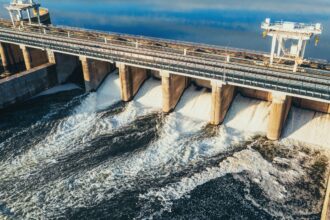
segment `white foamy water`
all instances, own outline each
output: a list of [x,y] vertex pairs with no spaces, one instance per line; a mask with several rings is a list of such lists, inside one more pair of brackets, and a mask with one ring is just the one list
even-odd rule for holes
[[[197,156],[207,150],[199,151],[194,148],[187,148],[187,142],[193,134],[194,134],[207,124],[207,121],[195,119],[191,120],[187,117],[183,117],[183,114],[191,112],[190,108],[182,108],[179,113],[173,113],[166,118],[159,139],[154,142],[144,151],[137,152],[126,158],[112,158],[105,163],[84,173],[80,173],[71,178],[64,180],[59,180],[50,184],[43,189],[47,194],[45,202],[48,210],[55,210],[57,206],[74,207],[85,206],[91,202],[102,201],[134,186],[136,179],[139,175],[153,177],[165,175],[169,175],[170,169],[174,172],[177,166],[183,166],[200,156]],[[151,106],[154,110],[161,107],[158,96],[154,95],[159,92],[160,86],[159,81],[151,79],[145,83],[132,103],[129,103],[128,108],[123,114],[127,112],[138,112],[135,116],[139,115]],[[186,103],[196,103],[192,106],[205,104],[204,100],[199,98],[202,95],[207,95],[205,91],[197,91],[191,88],[185,94],[182,98],[179,106],[185,106]],[[31,191],[31,193],[36,201],[38,196]],[[210,113],[207,107],[205,111],[202,115]],[[104,193],[112,188],[114,193]],[[36,209],[36,217],[41,215]],[[68,190],[68,185],[72,185],[72,189]],[[123,117],[117,117],[116,120],[123,119]],[[13,206],[20,206],[21,204],[17,203]],[[146,106],[141,107],[142,104]],[[95,187],[98,189],[96,192]]]
[[329,133],[330,129],[330,115],[328,114],[320,113],[308,110],[301,109],[294,107],[292,107],[287,119],[286,124],[284,128],[283,133],[284,142],[292,142],[296,141],[310,145],[324,148],[330,151],[330,137]]
[[162,81],[151,78],[152,79],[147,80],[140,89],[135,98],[134,99],[135,102],[139,103],[145,107],[150,108],[161,109],[162,107],[162,87],[161,82]]
[[[148,79],[142,86],[132,101],[127,104],[124,111],[112,117],[100,120],[96,126],[94,133],[97,135],[106,134],[110,132],[115,128],[118,128],[122,126],[127,125],[139,117],[147,115],[152,113],[161,111],[162,105],[162,97],[158,94],[161,94],[161,81],[153,79]],[[104,94],[109,94],[108,92]]]
[[265,135],[267,131],[268,121],[270,110],[271,103],[258,100],[251,99],[242,97],[241,95],[237,95],[232,104],[229,111],[226,116],[224,123],[225,126],[231,128],[249,133],[256,133]]
[[7,164],[2,164],[0,167],[1,172],[0,177],[9,176],[13,176],[28,172],[33,167],[41,167],[46,163],[52,163],[56,162],[56,158],[64,154],[66,154],[72,151],[77,150],[78,146],[92,138],[89,134],[95,123],[97,123],[100,119],[97,111],[110,106],[120,101],[120,88],[117,74],[111,73],[107,78],[103,84],[99,89],[97,93],[91,93],[73,110],[71,115],[60,121],[60,123],[52,129],[45,139],[20,156],[15,158]]
[[36,98],[42,96],[54,94],[65,91],[68,91],[77,89],[81,89],[78,85],[71,83],[66,83],[68,84],[59,85],[49,89],[43,92],[42,92],[32,98]]
[[[146,200],[147,204],[142,212],[147,210],[149,208],[148,203],[150,201],[158,201],[162,204],[163,208],[156,212],[151,214],[148,219],[158,218],[164,211],[170,211],[174,201],[182,198],[188,194],[197,187],[217,178],[225,176],[227,174],[238,174],[247,171],[250,177],[263,191],[272,201],[285,202],[285,199],[287,190],[283,185],[293,183],[300,178],[300,176],[304,174],[303,168],[299,166],[299,160],[293,160],[294,169],[286,171],[279,170],[266,160],[257,152],[251,149],[247,149],[236,153],[222,162],[217,166],[208,168],[201,172],[197,173],[189,177],[184,177],[178,182],[169,184],[164,187],[151,189],[145,194],[139,196],[142,201]],[[283,213],[276,212],[271,209],[265,209],[263,210],[274,216],[284,217]],[[253,201],[256,206],[262,207],[264,204],[259,204],[255,201]],[[140,217],[145,216],[143,212]]]
[[[186,196],[197,187],[217,178],[222,177],[227,174],[238,174],[243,172],[247,172],[249,176],[263,191],[263,193],[273,202],[284,203],[293,195],[288,195],[288,189],[285,185],[290,186],[301,178],[306,172],[301,164],[301,157],[305,154],[297,154],[289,161],[286,159],[276,158],[277,163],[290,164],[291,168],[287,170],[280,169],[264,159],[259,153],[252,149],[248,148],[235,154],[219,164],[219,166],[209,168],[192,176],[182,178],[179,182],[169,184],[164,187],[151,189],[148,193],[140,195],[140,198],[145,205],[140,214],[140,218],[145,219],[150,209],[152,203],[156,202],[162,204],[162,208],[149,216],[150,219],[156,218],[161,215],[164,211],[170,211],[174,201],[182,198]],[[202,140],[191,145],[190,152],[186,151],[190,158],[197,159],[191,153],[193,150],[196,155],[211,157],[227,150],[256,134],[266,134],[270,109],[270,103],[246,98],[238,95],[234,101],[228,113],[224,123],[220,128],[218,136]],[[298,121],[297,125],[301,130],[294,126],[286,128],[286,132],[291,132],[297,130],[290,138],[297,138],[314,144],[318,143],[314,138],[320,138],[319,144],[326,142],[325,133],[329,127],[329,117],[323,114],[305,111],[293,108],[293,112],[288,121],[294,124]],[[271,206],[265,207],[264,204],[260,204],[251,196],[249,191],[247,191],[246,199],[256,206],[273,216],[282,218],[286,214]],[[304,215],[309,213],[305,210],[295,209],[290,210],[294,213]],[[318,207],[315,207],[312,212],[319,213]],[[249,184],[245,179],[238,176],[245,184]],[[314,131],[307,134],[310,129],[314,129]],[[319,129],[324,129],[324,132],[318,132]],[[179,159],[185,160],[184,155]]]
[[[233,135],[232,131],[221,126],[219,134],[215,137],[195,140],[191,138],[205,126],[209,120],[211,104],[211,94],[205,90],[197,91],[192,85],[184,94],[179,103],[175,112],[166,117],[159,139],[151,144],[146,150],[131,155],[127,158],[114,158],[101,165],[86,172],[77,174],[72,178],[49,183],[43,190],[47,194],[45,202],[48,210],[56,210],[59,204],[65,207],[75,207],[84,206],[92,201],[102,201],[134,186],[136,180],[140,175],[152,178],[159,176],[166,176],[185,168],[188,164],[199,161],[226,151],[236,144],[244,140],[243,135]],[[138,117],[161,109],[161,98],[159,94],[161,90],[160,81],[150,79],[143,86],[134,100],[127,105],[125,111],[111,118],[102,119],[99,125],[106,124],[118,126],[126,124]],[[86,127],[91,126],[96,120],[92,110],[101,105],[96,104],[99,100],[110,99],[113,92],[105,89],[114,88],[106,85],[118,85],[115,73],[102,86],[97,94],[90,95],[78,109],[78,112],[83,110],[82,107],[87,106],[91,108],[88,114],[82,115],[80,119],[84,122],[81,127],[84,131],[78,129],[77,135],[87,131]],[[240,120],[247,120],[246,125],[251,127],[250,123],[255,123],[255,112],[258,112],[258,104],[245,100],[250,110],[244,111],[242,107],[235,107],[234,101],[234,111],[239,113]],[[59,153],[47,145],[37,159],[50,158]],[[101,126],[94,131],[94,136],[106,133],[109,128],[105,126]],[[60,144],[68,145],[75,142],[64,138]],[[25,156],[28,161],[35,161],[32,152]],[[26,160],[20,159],[20,166],[29,165]],[[37,201],[38,193],[31,192],[31,196]],[[235,118],[230,119],[231,125],[235,125]],[[72,131],[76,131],[77,127],[69,127]],[[112,188],[113,193],[104,193]],[[13,207],[23,205],[16,202]],[[69,191],[67,185],[73,185]],[[65,136],[67,130],[60,134]],[[37,211],[36,216],[43,215]],[[89,116],[93,120],[88,120]],[[59,140],[55,136],[54,140]]]
[[[292,144],[299,143],[303,143],[311,146],[312,147],[321,147],[330,150],[330,137],[327,131],[330,131],[330,115],[313,111],[292,107],[282,131],[282,138],[284,143]],[[267,132],[271,103],[243,97],[239,95],[235,98],[223,124],[227,127],[244,132],[247,134],[258,134],[265,135]]]
[[206,91],[206,89],[199,91],[193,86],[190,86],[185,92],[181,102],[180,101],[176,108],[175,112],[179,113],[187,117],[199,120],[203,120],[207,124],[210,120],[211,106],[211,93]]
[[[1,172],[0,177],[20,175],[28,172],[37,167],[42,167],[46,164],[51,163],[56,163],[58,158],[66,154],[79,150],[80,147],[85,147],[84,144],[96,137],[100,135],[107,134],[111,132],[115,129],[128,124],[133,121],[138,117],[160,110],[161,106],[156,95],[161,87],[159,81],[151,79],[144,84],[135,100],[129,103],[124,111],[116,115],[109,117],[105,117],[97,111],[105,109],[121,100],[120,95],[120,84],[118,76],[115,72],[108,76],[97,92],[89,94],[73,111],[71,115],[63,120],[55,127],[49,133],[44,140],[19,157],[15,158],[7,164],[0,165]],[[142,105],[147,99],[150,102],[146,106]]]
[[[95,97],[96,101],[94,104],[94,111],[97,110],[101,110],[110,106],[121,100],[120,93],[120,82],[118,74],[118,70],[116,70],[108,76],[99,88],[96,93],[93,93],[97,96]],[[83,109],[87,106],[82,106]]]
[[[165,117],[158,139],[149,144],[148,148],[120,157],[111,158],[99,165],[82,172],[76,173],[69,177],[51,182],[36,191],[30,191],[11,199],[7,205],[14,212],[21,209],[25,217],[48,218],[58,214],[66,208],[84,207],[107,200],[124,191],[136,187],[139,180],[151,181],[156,178],[165,178],[199,162],[203,162],[215,156],[234,149],[240,144],[255,134],[262,134],[266,133],[270,107],[270,103],[244,98],[237,95],[225,120],[224,125],[220,126],[215,135],[210,137],[196,138],[198,134],[202,132],[209,120],[211,104],[211,94],[205,90],[198,91],[192,86],[187,89],[174,112]],[[11,166],[18,168],[28,167],[33,163],[38,163],[45,158],[53,158],[59,154],[69,152],[70,148],[75,148],[75,141],[89,141],[84,135],[91,132],[93,137],[110,132],[114,129],[128,124],[138,117],[161,111],[161,81],[150,79],[146,81],[133,101],[127,104],[124,111],[110,118],[100,118],[95,112],[106,108],[120,99],[118,76],[112,73],[97,93],[89,95],[75,111],[79,116],[73,119],[68,119],[51,134],[51,138],[46,140],[47,146],[40,145],[32,151],[15,161]],[[232,173],[248,172],[251,179],[258,184],[268,198],[279,202],[284,201],[287,189],[283,186],[293,182],[303,174],[302,168],[295,159],[290,162],[293,169],[285,171],[277,169],[257,152],[252,149],[244,149],[227,158],[217,166],[213,166],[189,176],[184,176],[177,181],[158,188],[152,188],[146,193],[139,196],[144,205],[139,217],[143,218],[150,208],[149,201],[159,201],[163,207],[158,212],[154,213],[149,217],[155,217],[166,210],[170,210],[174,200],[184,197],[197,187],[213,179]],[[271,208],[264,211],[281,217],[283,213],[274,213]],[[42,194],[42,202],[37,203],[41,208],[33,208]],[[262,206],[248,197],[257,206]]]

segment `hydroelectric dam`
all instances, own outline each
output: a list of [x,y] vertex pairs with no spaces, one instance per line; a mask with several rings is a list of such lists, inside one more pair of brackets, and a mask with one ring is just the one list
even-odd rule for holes
[[[39,9],[39,5],[22,5],[12,4],[8,9],[13,20],[0,20],[0,53],[2,74],[0,76],[0,109],[5,109],[13,105],[22,103],[40,93],[69,81],[82,85],[86,93],[107,90],[104,86],[119,86],[120,98],[123,102],[130,102],[138,95],[142,100],[141,89],[146,81],[152,79],[152,84],[159,84],[161,88],[152,101],[160,102],[164,113],[174,112],[185,94],[192,87],[202,88],[212,94],[201,98],[210,100],[201,103],[211,106],[194,106],[194,108],[211,109],[202,117],[208,119],[209,124],[217,126],[224,122],[231,108],[238,108],[233,103],[235,97],[246,97],[271,103],[269,114],[258,120],[267,120],[267,138],[273,141],[279,140],[292,106],[299,115],[299,108],[326,114],[330,114],[330,63],[318,60],[304,58],[307,42],[321,35],[323,28],[320,24],[303,24],[291,22],[279,22],[273,23],[267,18],[261,25],[264,37],[272,37],[271,53],[194,43],[98,31],[72,27],[51,25],[48,9]],[[37,17],[32,18],[29,11],[32,7]],[[24,18],[20,11],[28,10],[28,16]],[[286,41],[295,42],[288,49]],[[235,117],[231,112],[230,117]]]
[[[96,90],[108,73],[118,67],[121,86],[121,99],[126,102],[132,99],[146,79],[150,76],[161,78],[162,88],[163,111],[167,113],[173,110],[184,91],[192,83],[212,89],[212,109],[210,115],[210,124],[219,125],[224,119],[236,92],[251,97],[273,102],[269,121],[268,138],[274,140],[279,139],[282,127],[292,104],[304,108],[329,113],[330,93],[330,75],[329,64],[320,69],[321,64],[301,60],[303,64],[293,71],[289,61],[276,64],[276,59],[281,62],[283,57],[271,55],[271,62],[266,54],[258,53],[236,49],[236,50],[212,46],[132,36],[117,34],[112,34],[67,27],[29,25],[28,23],[21,27],[14,27],[10,21],[0,20],[0,49],[3,66],[5,70],[9,69],[13,66],[20,66],[27,71],[18,73],[26,78],[33,75],[42,75],[40,82],[45,79],[49,81],[39,87],[54,85],[57,73],[53,73],[56,68],[67,77],[81,64],[86,92]],[[9,94],[2,98],[1,105],[5,106],[15,100],[28,95],[34,87],[33,83],[22,84],[18,82],[19,88],[10,90],[7,85],[11,88],[14,81],[19,81],[19,77],[10,76],[14,79],[6,78],[2,79],[1,88],[1,94]],[[307,37],[312,35],[308,32]]]

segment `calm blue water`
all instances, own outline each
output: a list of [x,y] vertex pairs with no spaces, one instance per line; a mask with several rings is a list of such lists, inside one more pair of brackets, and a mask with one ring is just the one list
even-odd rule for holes
[[[206,0],[202,1],[192,0],[179,1],[175,0],[162,1],[158,0],[128,0],[124,1],[118,0],[100,0],[96,1],[84,0],[46,0],[40,1],[42,5],[50,9],[53,23],[57,24],[75,26],[100,30],[148,36],[198,42],[257,50],[269,51],[271,41],[262,39],[261,35],[260,24],[268,16],[274,21],[284,20],[311,23],[321,22],[325,29],[318,47],[314,48],[314,42],[309,43],[306,56],[310,57],[330,60],[330,0],[316,0],[312,1],[298,0],[287,1],[283,0],[272,1],[266,0],[236,0],[230,1]],[[7,16],[6,12],[0,8],[1,17]],[[0,0],[0,4],[5,4],[10,0]]]

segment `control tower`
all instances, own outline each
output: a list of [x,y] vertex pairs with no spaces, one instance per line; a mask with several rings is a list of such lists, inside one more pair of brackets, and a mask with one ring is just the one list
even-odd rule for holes
[[48,10],[44,8],[41,8],[39,3],[37,3],[32,0],[12,0],[12,1],[9,6],[6,7],[9,13],[13,26],[16,27],[18,23],[19,25],[23,25],[26,20],[30,23],[28,24],[36,23],[40,25],[43,24],[50,24],[50,18]]
[[310,39],[315,38],[315,43],[317,44],[319,40],[319,37],[322,33],[322,26],[320,23],[314,24],[309,24],[290,22],[278,22],[272,23],[269,17],[262,23],[261,28],[265,30],[263,34],[265,38],[267,36],[272,37],[272,41],[270,57],[270,65],[274,65],[274,58],[277,58],[279,60],[285,60],[294,61],[293,73],[297,71],[299,65],[303,63],[307,41],[312,40]]

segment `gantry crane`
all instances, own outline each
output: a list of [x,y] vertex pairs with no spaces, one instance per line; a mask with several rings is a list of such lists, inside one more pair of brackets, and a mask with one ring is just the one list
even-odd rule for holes
[[[261,27],[264,31],[264,37],[268,36],[272,37],[272,41],[270,57],[270,65],[273,66],[274,64],[274,58],[281,60],[289,60],[294,62],[293,72],[297,71],[299,65],[300,65],[304,62],[304,58],[307,42],[314,38],[317,45],[319,37],[322,33],[322,25],[319,23],[314,24],[310,24],[291,22],[278,22],[272,23],[269,17],[262,23]],[[292,45],[288,45],[289,42]]]

